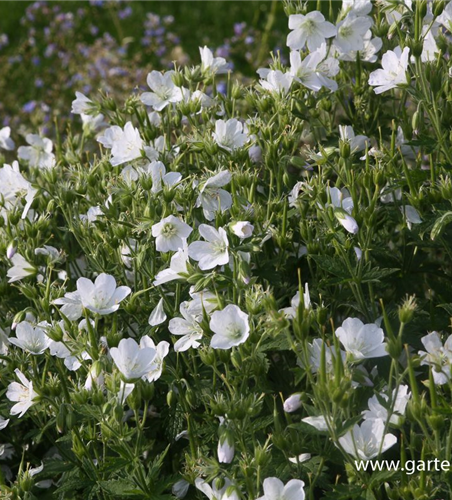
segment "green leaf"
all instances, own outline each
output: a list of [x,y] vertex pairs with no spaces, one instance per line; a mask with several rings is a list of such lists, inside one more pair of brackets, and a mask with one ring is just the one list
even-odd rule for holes
[[432,240],[435,240],[442,232],[447,225],[452,222],[452,211],[451,211],[444,213],[437,219],[436,220],[431,231],[430,236]]
[[113,495],[117,498],[121,498],[140,497],[144,498],[143,492],[135,487],[137,486],[132,482],[123,479],[103,481],[99,483],[103,491],[108,494]]

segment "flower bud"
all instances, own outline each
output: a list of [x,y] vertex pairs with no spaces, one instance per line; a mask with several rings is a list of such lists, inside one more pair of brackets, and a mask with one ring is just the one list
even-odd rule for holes
[[300,408],[302,404],[302,393],[296,393],[287,398],[284,402],[284,411],[288,413],[290,413],[294,412]]
[[15,254],[17,249],[12,241],[8,246],[6,251],[6,255],[8,259],[11,259]]
[[217,452],[218,456],[218,461],[221,463],[231,463],[234,457],[235,450],[233,438],[232,433],[228,430],[222,432],[222,434],[218,442]]

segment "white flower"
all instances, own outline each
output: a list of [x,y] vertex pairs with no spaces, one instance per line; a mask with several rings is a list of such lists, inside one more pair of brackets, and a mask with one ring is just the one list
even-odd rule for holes
[[348,191],[344,189],[342,191],[335,187],[328,187],[327,192],[331,201],[331,206],[335,207],[334,215],[342,226],[349,232],[352,234],[357,234],[359,227],[356,221],[351,215],[351,213],[354,207],[353,199],[349,195]]
[[379,69],[371,73],[369,77],[369,85],[375,86],[374,93],[379,94],[391,89],[395,88],[399,85],[404,84],[409,84],[409,80],[407,77],[406,73],[408,66],[410,48],[406,47],[402,51],[400,47],[396,47],[394,51],[389,51],[384,54],[382,58],[382,69]]
[[84,130],[89,133],[95,132],[100,129],[105,127],[107,125],[104,119],[104,114],[100,114],[94,115],[80,114],[82,121]]
[[184,243],[192,231],[192,228],[178,218],[172,215],[171,215],[163,219],[158,223],[152,226],[152,234],[156,239],[156,250],[160,252],[177,251],[182,248]]
[[230,304],[220,311],[215,311],[212,315],[209,325],[214,334],[211,340],[210,346],[215,349],[229,349],[245,342],[249,336],[250,328],[248,314],[244,313],[237,305]]
[[10,419],[6,419],[1,416],[0,417],[0,430],[2,430],[7,427],[8,423],[9,423]]
[[309,453],[303,453],[295,457],[291,457],[288,459],[291,463],[298,464],[302,463],[311,459],[311,454]]
[[95,206],[89,208],[86,214],[80,214],[79,217],[82,222],[87,222],[88,224],[92,223],[96,221],[98,217],[104,215],[103,211],[102,211],[101,207],[97,206]]
[[235,452],[235,448],[233,438],[230,431],[226,430],[222,431],[221,430],[224,426],[222,424],[220,427],[220,436],[217,447],[217,454],[219,463],[231,463],[234,457]]
[[81,115],[86,115],[93,107],[93,101],[87,97],[83,93],[75,91],[76,99],[72,101],[72,106],[71,113]]
[[3,168],[0,169],[0,194],[2,195],[5,202],[5,208],[8,210],[14,207],[19,203],[21,198],[25,196],[26,203],[21,218],[25,219],[29,209],[37,192],[32,186],[22,175],[19,170],[19,165],[17,161],[14,161],[12,165],[4,164]]
[[182,479],[178,481],[172,486],[172,494],[178,498],[179,499],[181,499],[185,497],[188,491],[190,484],[190,483],[183,479]]
[[306,15],[296,14],[289,16],[289,29],[292,30],[287,37],[287,46],[293,50],[301,50],[307,44],[309,51],[313,51],[320,47],[321,44],[325,42],[325,39],[336,35],[336,29],[333,24],[325,20],[324,16],[318,11],[313,11]]
[[151,176],[152,181],[152,185],[151,192],[156,193],[162,192],[163,186],[171,187],[179,183],[183,176],[178,172],[173,172],[171,171],[167,173],[165,166],[161,161],[153,161],[141,170]]
[[226,232],[222,227],[217,230],[213,227],[205,224],[201,224],[198,229],[199,233],[206,241],[196,241],[190,244],[188,248],[188,254],[193,260],[198,261],[199,268],[202,270],[207,270],[215,268],[217,266],[226,265],[229,261],[229,254],[228,250],[229,244]]
[[231,174],[228,170],[223,170],[214,176],[209,178],[202,186],[200,190],[200,193],[196,201],[196,207],[202,206],[204,216],[207,220],[212,221],[218,211],[224,212],[232,206],[232,197],[229,192],[221,188],[226,185],[231,181]]
[[350,150],[352,154],[356,152],[364,150],[366,146],[369,142],[369,138],[367,136],[361,135],[356,136],[352,126],[345,126],[339,125],[339,131],[341,140],[350,144]]
[[213,134],[214,139],[217,144],[228,151],[232,151],[244,146],[248,139],[247,134],[243,132],[243,124],[235,118],[233,118],[226,121],[222,120],[217,120],[215,124],[215,131]]
[[[308,343],[308,359],[306,360],[304,356],[299,359],[298,364],[306,369],[310,369],[313,374],[318,373],[320,369],[322,354],[322,350],[324,342],[321,338],[316,338],[312,343]],[[327,373],[333,372],[334,368],[333,362],[336,355],[336,351],[332,346],[325,344],[325,365]],[[345,362],[346,353],[342,350],[341,353],[342,358]]]
[[437,18],[437,21],[441,24],[450,32],[452,32],[452,3],[448,1],[441,15]]
[[123,133],[123,129],[116,125],[110,127],[105,130],[103,135],[98,137],[97,140],[100,143],[107,149],[112,149],[115,142],[121,140]]
[[62,297],[53,301],[54,305],[62,305],[61,311],[69,320],[74,321],[78,320],[82,316],[83,312],[83,308],[79,292],[75,291],[76,292],[68,292]]
[[227,72],[227,64],[226,60],[222,57],[214,57],[212,51],[206,46],[199,48],[201,59],[201,70],[204,72],[209,72],[213,74],[219,74]]
[[422,220],[418,212],[413,206],[409,205],[405,205],[401,207],[400,208],[400,209],[405,217],[407,224],[408,228],[411,229],[413,223],[414,224],[418,224],[422,223]]
[[424,25],[422,30],[423,42],[423,50],[421,56],[421,62],[434,62],[437,58],[439,51],[436,41],[439,33],[439,27],[438,23],[434,23],[433,26],[428,25]]
[[147,77],[147,83],[153,92],[146,92],[141,95],[141,101],[146,105],[152,106],[157,111],[161,111],[169,104],[178,102],[182,100],[182,93],[180,88],[175,85],[172,79],[175,72],[173,70],[163,73],[153,70]]
[[285,486],[282,481],[275,477],[265,478],[263,485],[263,489],[264,495],[258,498],[257,500],[305,500],[304,482],[297,479],[291,479]]
[[131,289],[126,286],[121,286],[116,289],[116,281],[113,276],[103,273],[96,278],[94,284],[91,280],[82,277],[77,280],[77,290],[80,296],[83,307],[93,312],[103,315],[109,314],[118,310],[120,302],[126,298],[131,293]]
[[162,373],[163,367],[164,358],[168,355],[170,345],[167,341],[163,341],[159,342],[156,347],[153,340],[148,336],[146,335],[141,338],[140,343],[140,347],[142,348],[146,347],[154,349],[156,353],[149,370],[142,378],[149,382],[153,382],[159,379]]
[[370,13],[372,9],[372,0],[342,0],[342,12],[350,16],[364,16]]
[[360,60],[366,62],[376,62],[378,58],[377,54],[381,49],[383,44],[382,39],[378,37],[372,38],[372,33],[370,29],[364,36],[363,40],[364,44],[363,48],[359,50],[351,50],[347,52],[343,52],[338,47],[338,56],[340,60],[356,62],[357,58],[357,54],[359,53]]
[[114,142],[111,149],[112,157],[110,161],[113,166],[116,166],[135,159],[141,157],[141,151],[143,148],[143,142],[140,136],[138,129],[133,126],[131,122],[127,122],[119,137]]
[[36,167],[42,169],[49,169],[55,167],[55,157],[52,152],[53,148],[53,144],[51,140],[47,138],[43,138],[35,134],[26,134],[26,142],[31,146],[22,146],[18,148],[18,156],[19,158],[27,161],[31,167]]
[[15,332],[16,332],[16,338],[12,337],[8,338],[11,343],[35,355],[42,354],[49,346],[51,341],[40,327],[34,327],[26,321],[24,321],[17,324]]
[[337,329],[335,333],[343,345],[346,351],[352,356],[354,360],[360,360],[370,358],[380,357],[388,355],[384,341],[384,331],[374,323],[367,324],[363,324],[362,321],[356,318],[347,318],[342,324],[342,326]]
[[422,358],[421,365],[427,365],[432,367],[432,372],[435,385],[444,385],[451,379],[452,371],[452,335],[448,337],[443,346],[440,336],[437,332],[433,332],[421,338],[421,341],[427,351],[419,351],[419,354]]
[[10,283],[17,281],[29,276],[36,274],[36,268],[31,264],[20,254],[16,253],[11,259],[12,264],[13,262],[13,267],[9,268],[7,272],[7,277],[10,278],[8,281]]
[[138,345],[134,339],[129,338],[120,340],[118,347],[110,348],[110,354],[115,364],[126,380],[131,380],[140,378],[146,375],[151,371],[153,362],[156,355],[156,352],[155,348]]
[[328,431],[328,425],[327,425],[325,417],[321,416],[313,416],[309,417],[306,417],[302,419],[303,422],[309,425],[310,425],[320,431],[325,432],[323,431]]
[[16,147],[14,142],[10,137],[11,131],[10,127],[3,127],[0,131],[0,148],[7,150],[12,150]]
[[34,400],[38,395],[33,389],[33,382],[28,380],[20,370],[16,368],[15,372],[21,383],[15,382],[10,383],[7,390],[6,396],[10,401],[17,402],[10,410],[11,415],[15,415],[19,414],[20,419],[30,407],[34,404]]
[[254,230],[254,226],[248,221],[239,221],[233,224],[232,223],[231,229],[233,233],[241,239],[246,239],[251,237],[252,235]]
[[339,438],[339,442],[345,451],[359,460],[369,460],[383,453],[397,442],[396,436],[389,434],[384,435],[385,429],[385,421],[378,419],[376,420],[365,420],[360,426],[357,424],[343,436]]
[[162,324],[167,318],[166,314],[163,307],[163,299],[162,297],[155,308],[154,308],[149,317],[148,322],[150,326],[156,326]]
[[290,413],[294,412],[300,408],[302,404],[301,393],[295,393],[289,397],[285,400],[283,405],[284,409],[285,412]]
[[287,94],[291,86],[293,77],[288,73],[284,73],[279,70],[271,70],[266,73],[265,79],[261,79],[259,83],[266,90],[273,93]]
[[[298,308],[300,304],[300,294],[298,290],[291,300],[291,306],[278,311],[284,313],[285,316],[291,319],[295,318]],[[303,296],[303,304],[305,309],[309,309],[311,306],[311,301],[310,296],[309,287],[308,283],[305,283],[304,291]]]
[[239,500],[239,496],[235,489],[228,494],[227,490],[231,488],[232,484],[230,480],[226,477],[222,482],[222,488],[218,487],[216,479],[212,482],[212,487],[201,478],[197,478],[195,481],[196,488],[203,492],[207,496],[209,500]]
[[183,336],[174,344],[174,350],[177,352],[183,352],[191,348],[197,348],[201,345],[199,341],[203,335],[203,331],[198,322],[203,318],[198,315],[200,311],[191,307],[191,302],[182,302],[180,305],[180,311],[183,317],[184,318],[174,318],[170,320],[168,327],[169,331],[174,335]]
[[388,411],[387,407],[393,408],[389,421],[389,422],[399,426],[402,422],[402,417],[404,416],[407,404],[410,398],[411,394],[408,390],[408,386],[402,385],[392,391],[392,399],[390,403],[388,395],[383,393],[379,394],[379,397],[387,403],[386,407],[381,404],[376,394],[368,400],[368,410],[363,411],[363,417],[365,420],[380,419],[384,422],[386,422],[388,418]]
[[158,286],[163,284],[174,280],[183,279],[182,273],[187,274],[188,248],[185,243],[183,248],[179,249],[171,258],[170,267],[161,271],[157,274],[153,283],[154,286]]
[[[322,59],[322,54],[316,50],[301,60],[300,52],[296,51],[291,51],[290,56],[290,61],[291,65],[290,69],[290,73],[297,82],[310,89],[316,92],[320,90],[324,84],[320,74],[318,73],[317,68]],[[337,84],[335,86],[337,89]]]
[[364,49],[364,37],[372,25],[372,19],[367,16],[357,17],[351,16],[347,16],[344,20],[339,23],[337,27],[337,35],[334,41],[335,46],[343,53],[347,53],[351,51],[359,51]]
[[133,391],[135,387],[135,383],[127,383],[122,380],[121,380],[120,384],[120,388],[118,393],[117,396],[119,403],[120,404],[122,405]]

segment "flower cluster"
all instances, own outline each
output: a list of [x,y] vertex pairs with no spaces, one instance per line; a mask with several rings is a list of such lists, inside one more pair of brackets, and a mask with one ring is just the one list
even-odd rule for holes
[[87,90],[74,93],[71,112],[76,120],[97,124],[74,134],[69,129],[54,142],[40,130],[22,137],[12,126],[0,130],[0,147],[8,161],[0,169],[0,260],[2,301],[0,311],[0,489],[9,498],[202,498],[230,500],[302,500],[306,498],[397,499],[448,497],[449,475],[356,469],[356,462],[389,457],[399,460],[449,460],[451,444],[452,335],[451,251],[452,151],[449,134],[452,125],[450,37],[452,9],[443,2],[394,2],[346,1],[328,14],[291,1],[286,4],[288,31],[286,57],[275,55],[269,67],[259,68],[254,82],[245,87],[230,76],[230,61],[202,44],[196,66],[148,72],[145,87],[118,106],[113,97]]

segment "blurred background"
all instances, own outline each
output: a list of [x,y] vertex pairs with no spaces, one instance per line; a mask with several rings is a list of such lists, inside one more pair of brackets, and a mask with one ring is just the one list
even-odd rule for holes
[[270,51],[276,52],[281,49],[282,57],[288,55],[285,45],[287,33],[287,19],[281,1],[135,1],[131,2],[95,0],[79,2],[63,1],[44,2],[0,1],[0,126],[8,125],[21,134],[39,130],[46,136],[56,122],[60,130],[71,121],[70,110],[75,90],[89,95],[101,90],[118,100],[146,87],[146,75],[153,69],[162,70],[174,68],[174,61],[179,65],[200,64],[199,46],[207,45],[218,56],[225,57],[231,64],[235,78],[246,79],[255,76],[256,68],[270,64]]

